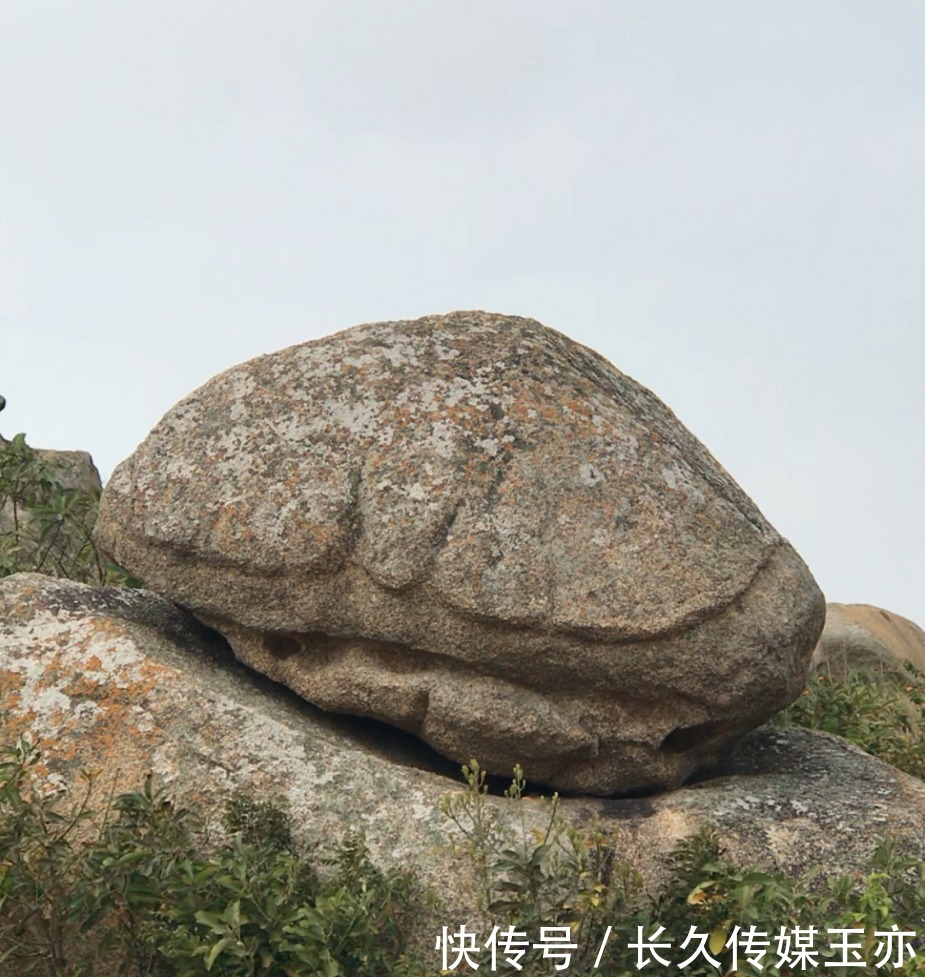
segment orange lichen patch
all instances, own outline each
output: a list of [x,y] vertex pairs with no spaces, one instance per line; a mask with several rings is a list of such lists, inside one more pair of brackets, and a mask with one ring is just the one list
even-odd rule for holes
[[126,632],[126,628],[124,623],[109,617],[95,617],[86,622],[86,629],[89,633],[88,638],[91,638],[99,634],[108,635],[114,638],[124,636]]
[[0,722],[9,710],[16,711],[20,709],[22,698],[21,689],[22,677],[19,673],[3,668],[0,672],[0,703],[4,707],[0,711]]
[[22,685],[23,677],[19,672],[3,668],[0,672],[0,702],[3,706],[0,710],[0,721],[4,720],[9,714],[21,711],[22,705]]
[[574,399],[567,399],[561,402],[563,409],[585,418],[590,418],[593,413],[592,409],[587,402]]
[[[14,688],[23,678],[5,671],[0,677],[7,707],[0,718],[0,727],[5,742],[14,742],[21,734],[30,733],[42,752],[43,762],[38,774],[60,773],[70,780],[78,769],[103,770],[111,789],[118,792],[137,788],[143,775],[151,768],[153,757],[166,738],[164,721],[139,722],[140,717],[150,716],[144,707],[156,689],[168,687],[171,669],[150,660],[134,664],[129,668],[117,670],[117,682],[84,683],[73,671],[74,665],[55,660],[49,663],[35,689],[36,694],[52,689],[80,699],[91,688],[95,707],[91,715],[82,715],[75,709],[59,709],[39,716]],[[62,680],[55,678],[66,668],[71,670]]]
[[214,521],[211,532],[215,535],[225,536],[236,531],[239,519],[233,506],[224,506]]
[[99,671],[102,667],[102,663],[97,655],[91,655],[86,664],[85,667],[87,671]]
[[507,409],[508,414],[512,417],[523,422],[529,422],[534,420],[537,416],[537,404],[535,398],[521,395],[511,403]]

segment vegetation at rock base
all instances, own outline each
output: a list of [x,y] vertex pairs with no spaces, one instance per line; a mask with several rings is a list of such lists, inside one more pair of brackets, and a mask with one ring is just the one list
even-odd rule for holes
[[91,535],[98,511],[99,491],[65,486],[64,473],[59,466],[28,445],[23,434],[17,434],[11,441],[0,441],[0,578],[18,572],[38,572],[91,584],[138,585],[138,580],[101,554]]
[[[484,888],[481,909],[502,934],[512,929],[535,937],[541,926],[565,926],[573,948],[567,973],[616,977],[639,973],[674,975],[758,974],[783,975],[801,972],[799,967],[777,961],[777,934],[800,927],[804,934],[816,933],[817,962],[806,969],[834,974],[925,973],[925,943],[921,932],[925,909],[925,863],[898,855],[890,843],[882,843],[873,851],[867,875],[832,879],[821,886],[815,872],[793,879],[734,864],[724,857],[718,837],[707,828],[682,842],[668,858],[669,881],[652,896],[634,868],[622,861],[601,825],[584,832],[567,825],[557,813],[558,798],[532,798],[529,803],[547,805],[542,828],[529,829],[525,816],[512,837],[486,803],[486,776],[474,760],[463,768],[467,789],[445,797],[441,808],[462,833],[461,853],[473,861]],[[877,936],[895,927],[917,935],[908,942],[917,954],[897,966],[879,959],[885,947]],[[842,955],[830,942],[827,929],[853,929],[858,948],[856,966],[831,966]],[[555,961],[544,958],[542,948],[531,947],[519,961],[525,974],[555,974]],[[749,933],[769,934],[760,968],[742,949]],[[641,935],[667,947],[654,952],[669,961],[663,965],[651,951],[643,969],[633,946]],[[522,770],[517,769],[506,795],[516,807],[526,805]],[[518,971],[498,958],[497,972],[513,974]],[[490,949],[482,949],[478,959],[492,963]]]
[[[101,812],[90,809],[91,777],[77,802],[51,788],[39,771],[40,754],[26,737],[0,756],[0,974],[77,977],[418,977],[441,970],[440,934],[433,952],[409,954],[404,935],[426,900],[410,873],[375,868],[361,836],[348,834],[328,851],[298,851],[285,808],[236,794],[228,802],[220,841],[193,812],[178,807],[149,777],[137,791],[116,796]],[[518,768],[507,794],[515,816],[506,829],[486,797],[485,774],[474,761],[465,767],[467,786],[446,797],[441,808],[458,830],[459,856],[474,864],[482,881],[481,932],[450,921],[443,934],[449,971],[471,974],[477,961],[484,972],[621,976],[640,972],[634,944],[641,934],[662,945],[642,972],[660,974],[683,972],[697,977],[722,973],[786,975],[799,972],[776,939],[782,929],[817,927],[817,971],[837,957],[825,928],[852,929],[861,965],[824,968],[831,974],[925,973],[925,944],[911,937],[907,944],[919,955],[901,954],[881,963],[886,942],[878,936],[894,929],[915,933],[925,917],[925,867],[881,844],[865,877],[846,877],[812,889],[812,875],[792,880],[728,862],[709,830],[685,840],[670,857],[669,880],[656,895],[647,893],[638,874],[623,862],[602,827],[579,832],[560,818],[557,798],[525,798],[523,774]],[[768,935],[765,958],[754,939],[746,954],[747,933]],[[556,940],[574,944],[565,967]],[[524,811],[543,805],[542,827]],[[467,932],[472,950],[456,958]]]
[[802,696],[774,719],[777,725],[793,725],[830,732],[848,739],[864,750],[913,775],[925,779],[925,677],[909,663],[904,663],[902,671],[855,670],[837,679],[824,672],[811,677]]
[[232,796],[225,814],[226,841],[210,845],[200,818],[176,805],[148,778],[139,791],[118,795],[103,812],[92,811],[85,798],[73,805],[35,776],[40,753],[23,738],[0,761],[0,974],[58,977],[193,977],[204,973],[228,977],[330,977],[411,973],[403,958],[403,918],[413,907],[412,878],[402,871],[381,872],[371,862],[361,835],[347,835],[327,854],[296,852],[284,809]]

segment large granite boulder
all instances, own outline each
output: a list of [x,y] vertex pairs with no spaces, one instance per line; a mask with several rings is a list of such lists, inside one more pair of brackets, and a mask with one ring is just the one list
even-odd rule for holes
[[[97,772],[91,806],[100,810],[116,792],[139,789],[150,771],[179,802],[217,820],[225,799],[236,789],[288,803],[300,842],[327,845],[351,829],[364,829],[374,859],[381,867],[413,867],[423,884],[441,895],[444,905],[415,920],[422,946],[432,948],[440,925],[457,924],[477,914],[481,890],[470,859],[453,851],[461,836],[438,809],[442,797],[460,788],[436,758],[410,736],[377,736],[374,723],[331,716],[235,662],[227,646],[166,600],[147,591],[98,589],[28,573],[0,580],[0,743],[9,744],[29,732],[43,751],[42,773],[52,785],[84,795],[83,769]],[[564,798],[559,810],[572,826],[597,826],[619,857],[638,868],[653,891],[667,875],[666,854],[701,826],[713,826],[732,860],[792,875],[816,866],[828,878],[864,871],[877,840],[892,835],[900,849],[925,857],[925,784],[878,761],[838,737],[801,730],[764,727],[741,737],[708,780],[657,796],[619,799]],[[484,801],[502,832],[517,838],[520,808],[503,798],[490,796]],[[530,798],[523,808],[528,828],[545,826],[546,809]]]
[[901,670],[905,661],[925,673],[925,631],[909,619],[872,605],[828,603],[824,629],[812,657],[812,669],[839,677],[854,669],[896,672]]
[[104,492],[98,526],[99,543],[121,564],[226,636],[240,659],[325,709],[379,719],[417,735],[456,762],[477,756],[489,770],[504,774],[518,761],[540,781],[565,790],[606,794],[676,786],[716,758],[721,748],[799,695],[823,620],[824,600],[805,565],[725,471],[657,398],[596,353],[531,320],[473,311],[410,321],[369,324],[250,361],[212,379],[169,411],[131,458],[116,469]]

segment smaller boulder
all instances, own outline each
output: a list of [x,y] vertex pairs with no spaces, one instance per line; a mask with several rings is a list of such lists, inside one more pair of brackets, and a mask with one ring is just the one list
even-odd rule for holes
[[903,662],[908,662],[925,674],[925,631],[911,620],[878,607],[864,604],[828,603],[824,629],[812,657],[812,670],[843,677],[851,670],[860,668],[894,672],[900,670]]

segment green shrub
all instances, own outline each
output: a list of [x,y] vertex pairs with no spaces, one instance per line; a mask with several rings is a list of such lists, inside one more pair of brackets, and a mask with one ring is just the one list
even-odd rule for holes
[[925,778],[925,677],[910,664],[905,663],[902,672],[859,670],[849,672],[842,680],[823,673],[811,677],[802,696],[774,719],[777,725],[792,725],[821,730],[839,735],[896,767],[921,778]]
[[[320,977],[420,977],[439,969],[441,948],[414,957],[405,950],[405,925],[423,897],[410,875],[373,866],[361,835],[347,835],[326,854],[297,851],[285,808],[236,794],[225,810],[225,840],[208,844],[199,818],[176,805],[148,777],[140,790],[120,795],[99,813],[91,810],[92,777],[73,806],[38,774],[39,753],[25,737],[0,757],[0,974],[63,977]],[[617,857],[612,839],[598,826],[582,832],[564,824],[556,798],[528,798],[519,768],[507,792],[513,821],[496,816],[486,798],[484,773],[474,761],[466,767],[466,787],[448,796],[440,807],[462,832],[462,850],[483,876],[484,910],[500,937],[506,930],[536,943],[542,927],[559,926],[574,947],[567,965],[529,945],[517,971],[499,951],[497,972],[615,977],[639,972],[635,942],[642,935],[664,945],[665,967],[653,957],[643,972],[674,975],[699,942],[682,947],[694,927],[705,950],[682,969],[693,977],[724,973],[786,975],[789,967],[776,965],[774,938],[782,927],[856,927],[863,965],[825,968],[831,974],[922,973],[918,958],[898,966],[875,966],[876,931],[915,930],[925,917],[925,871],[920,861],[901,858],[888,843],[874,852],[867,875],[835,879],[822,886],[812,873],[793,879],[727,861],[715,835],[706,829],[683,842],[667,859],[668,879],[657,893],[646,892],[639,875]],[[743,951],[733,959],[733,941],[751,927],[768,935],[770,950],[760,971]],[[821,939],[819,967],[835,958]],[[479,941],[481,964],[487,964],[485,931]]]
[[[716,835],[707,828],[682,842],[667,859],[668,879],[657,893],[647,893],[637,872],[616,857],[613,841],[599,826],[586,833],[567,826],[559,815],[557,797],[530,800],[544,808],[543,817],[526,817],[523,774],[518,767],[506,795],[517,807],[512,828],[506,831],[487,803],[486,776],[474,760],[463,768],[466,789],[447,796],[440,807],[462,833],[461,852],[474,866],[483,883],[482,911],[498,930],[496,944],[506,932],[535,943],[540,926],[567,926],[572,949],[567,973],[581,977],[592,974],[619,977],[640,972],[637,950],[631,947],[642,935],[669,946],[657,952],[669,962],[664,966],[651,954],[643,973],[713,977],[718,973],[788,975],[792,968],[777,965],[775,938],[782,929],[818,927],[818,969],[831,974],[915,973],[920,957],[900,968],[875,962],[879,941],[875,934],[896,927],[917,934],[925,917],[925,869],[920,861],[899,858],[888,843],[874,850],[867,876],[836,878],[822,885],[814,871],[793,879],[752,867],[740,867],[725,858]],[[827,928],[858,927],[863,966],[825,966],[836,959],[836,951],[828,946]],[[525,975],[557,974],[556,959],[545,959],[541,948],[530,946],[518,961]],[[768,934],[769,954],[756,967],[742,947],[734,948],[750,929]],[[678,966],[701,945],[696,938],[682,949],[693,928],[701,935],[703,948],[717,963],[700,954],[680,971]],[[492,963],[486,932],[479,934],[477,963]],[[496,956],[497,973],[517,973],[506,954]],[[925,945],[919,940],[916,953],[925,956]]]
[[[475,865],[482,891],[482,904],[478,907],[496,924],[536,935],[541,926],[568,926],[578,947],[569,972],[580,972],[577,962],[592,958],[596,941],[605,922],[630,912],[642,895],[642,879],[628,865],[617,859],[610,838],[598,825],[584,833],[567,824],[559,813],[559,796],[528,798],[522,768],[515,767],[513,781],[504,793],[514,809],[515,832],[507,832],[487,801],[486,775],[475,759],[461,768],[467,784],[464,789],[445,796],[440,809],[462,834],[461,852]],[[534,971],[543,973],[538,951],[530,951],[524,959]]]
[[40,758],[29,742],[23,739],[0,759],[0,958],[9,973],[32,973],[56,975],[90,973],[83,965],[71,970],[74,948],[81,946],[81,935],[85,919],[83,895],[81,891],[81,860],[77,834],[88,818],[86,798],[67,814],[60,813],[55,794],[36,790],[30,773]]
[[103,555],[96,546],[92,534],[98,511],[99,492],[65,487],[62,480],[65,475],[53,462],[29,446],[23,434],[18,434],[10,441],[0,441],[0,577],[19,572],[37,572],[87,583],[137,586],[139,581]]
[[402,871],[381,872],[371,863],[362,835],[348,835],[316,864],[294,850],[283,810],[236,795],[229,803],[225,826],[231,837],[209,853],[204,848],[199,821],[190,812],[176,807],[149,777],[140,791],[120,795],[102,814],[92,814],[85,798],[68,810],[59,795],[41,790],[35,772],[40,755],[25,738],[0,761],[0,973],[79,977],[100,973],[131,977],[191,977],[208,974],[224,977],[382,977],[396,972],[415,973],[413,962],[405,958],[401,919],[412,903],[413,879]]

